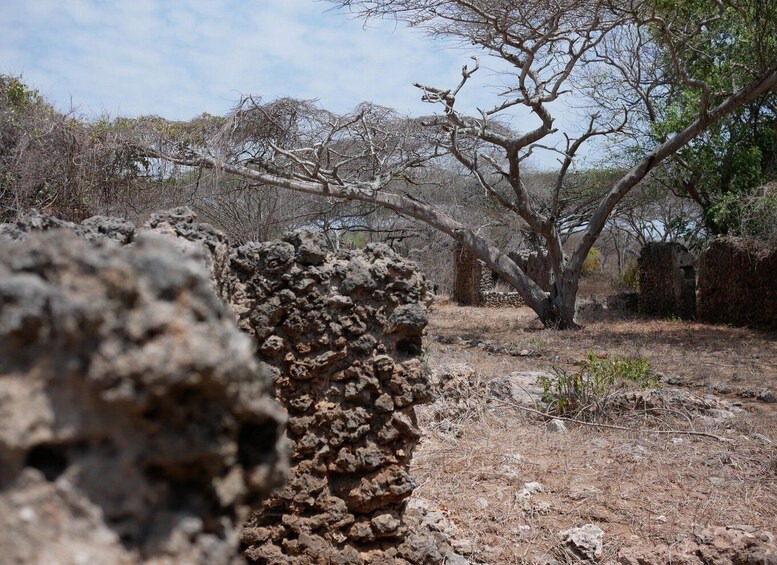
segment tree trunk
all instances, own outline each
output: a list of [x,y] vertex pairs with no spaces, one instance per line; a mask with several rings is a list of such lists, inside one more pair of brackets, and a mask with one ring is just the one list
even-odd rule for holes
[[580,329],[581,325],[577,322],[577,314],[576,301],[579,284],[580,270],[567,268],[562,273],[561,279],[553,282],[549,299],[549,307],[546,312],[540,314],[540,319],[546,327],[558,329]]

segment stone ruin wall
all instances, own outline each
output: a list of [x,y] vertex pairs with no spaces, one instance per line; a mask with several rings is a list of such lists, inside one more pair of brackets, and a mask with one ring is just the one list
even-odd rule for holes
[[[494,307],[519,307],[526,304],[519,293],[514,291],[502,292],[493,290],[499,278],[495,273],[486,267],[485,263],[477,259],[468,249],[461,245],[457,245],[454,252],[454,300],[463,305]],[[546,292],[550,290],[551,280],[551,271],[547,254],[535,252],[509,252],[509,257],[533,280]]]
[[483,291],[482,296],[482,305],[488,307],[519,307],[524,305],[525,303],[523,299],[519,293],[515,292]]
[[[153,216],[144,229],[169,235],[178,252],[206,264],[211,273],[212,286],[232,308],[239,327],[255,339],[259,358],[271,366],[276,395],[289,413],[288,440],[292,467],[286,486],[254,509],[240,536],[246,556],[255,563],[439,563],[445,556],[429,532],[411,531],[402,514],[414,486],[407,469],[419,435],[412,406],[429,400],[429,388],[417,358],[426,321],[425,303],[430,295],[426,282],[409,264],[382,245],[371,245],[363,252],[325,253],[321,242],[308,235],[294,234],[284,241],[231,246],[220,232],[205,224],[196,224],[194,214],[186,208]],[[124,244],[141,241],[145,236],[128,223],[109,218],[96,218],[68,228],[87,239],[115,239]],[[37,216],[30,226],[0,226],[0,237],[18,237],[18,232],[60,228],[63,223]],[[272,437],[258,429],[248,429],[259,434],[254,455],[259,456]]]
[[434,545],[419,532],[410,532],[403,520],[404,507],[415,486],[407,468],[420,435],[413,406],[431,399],[419,358],[422,334],[428,320],[424,303],[430,296],[426,282],[411,266],[383,245],[368,245],[363,253],[326,254],[321,241],[300,233],[282,241],[238,247],[232,257],[232,271],[236,274],[226,291],[238,315],[238,325],[256,339],[262,358],[278,370],[274,383],[279,400],[288,409],[292,470],[288,484],[260,507],[244,528],[243,540],[248,558],[260,563],[433,563],[441,558]]
[[479,260],[481,273],[479,288],[479,304],[486,307],[519,307],[525,304],[522,298],[518,292],[503,292],[494,290],[498,277],[494,272],[487,268],[483,262]]
[[699,318],[707,322],[746,325],[767,328],[777,328],[777,246],[770,247],[764,244],[740,238],[716,238],[700,256],[698,289],[699,301]]
[[550,292],[552,281],[552,270],[548,254],[545,252],[525,251],[511,252],[508,255],[526,274],[531,279],[540,286],[543,291]]
[[695,260],[693,256],[685,247],[678,243],[650,242],[643,247],[638,260],[639,266],[639,311],[647,314],[663,316],[678,316],[684,319],[694,319],[696,315],[696,289]]
[[454,266],[454,276],[453,299],[461,305],[480,306],[482,297],[483,277],[490,277],[490,273],[476,257],[464,246],[457,244],[454,248],[453,260]]

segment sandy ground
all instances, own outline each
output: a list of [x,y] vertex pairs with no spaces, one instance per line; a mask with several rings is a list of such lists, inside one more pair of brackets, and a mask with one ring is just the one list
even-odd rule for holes
[[[777,533],[777,404],[768,402],[767,390],[777,394],[777,333],[668,320],[651,320],[632,315],[603,312],[581,316],[585,329],[561,332],[543,329],[529,308],[483,309],[440,303],[433,308],[425,355],[432,368],[466,365],[477,373],[476,385],[464,385],[466,410],[442,400],[418,414],[427,432],[415,455],[413,473],[420,483],[416,494],[447,514],[472,561],[487,563],[539,563],[551,556],[564,562],[558,532],[590,522],[604,530],[604,562],[611,562],[622,548],[677,544],[703,526],[747,525]],[[736,416],[720,419],[695,411],[692,406],[660,414],[625,410],[601,420],[625,430],[570,423],[566,433],[550,433],[544,428],[547,419],[489,399],[487,381],[517,371],[546,371],[555,366],[573,371],[589,350],[601,355],[643,356],[661,377],[661,386],[727,406]],[[439,430],[434,423],[450,408],[454,429]],[[476,340],[510,351],[491,353],[460,339]],[[523,489],[528,482],[540,482],[543,490],[527,497]],[[692,429],[722,438],[688,435]]]

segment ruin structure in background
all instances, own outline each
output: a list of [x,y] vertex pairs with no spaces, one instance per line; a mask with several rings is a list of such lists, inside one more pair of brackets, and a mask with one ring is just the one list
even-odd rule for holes
[[777,328],[777,247],[742,238],[722,237],[713,240],[701,255],[699,261],[699,316],[703,321],[741,325],[749,325],[766,328]]
[[545,252],[523,250],[521,251],[513,251],[507,254],[524,272],[527,276],[540,286],[543,291],[550,292],[552,282],[551,271],[551,264],[547,253]]
[[[453,299],[461,305],[495,307],[524,305],[524,301],[518,292],[497,290],[498,276],[479,260],[465,247],[459,244],[455,247],[453,259],[454,263],[454,280]],[[550,290],[551,282],[551,273],[550,264],[546,253],[523,251],[518,252],[514,251],[507,255],[533,280],[546,292]]]
[[453,299],[461,305],[478,306],[482,305],[481,289],[483,285],[483,276],[490,277],[490,273],[469,249],[459,244],[455,246],[453,255],[454,269]]
[[663,316],[677,316],[684,319],[694,319],[696,315],[696,277],[694,256],[680,243],[652,242],[643,246],[639,259],[639,311],[647,314]]

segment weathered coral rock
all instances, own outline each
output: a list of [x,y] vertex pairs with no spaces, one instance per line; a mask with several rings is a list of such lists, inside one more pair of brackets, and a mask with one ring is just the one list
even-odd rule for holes
[[[27,241],[0,241],[0,542],[2,563],[180,563],[223,564],[240,562],[238,529],[242,517],[283,479],[282,414],[267,395],[269,376],[259,371],[250,340],[236,329],[229,312],[211,291],[207,273],[197,262],[182,256],[165,237],[134,233],[131,225],[112,219],[91,219],[75,230],[52,218],[33,216],[13,226],[0,226],[0,237]],[[135,243],[129,249],[109,240]],[[57,230],[28,236],[29,232]]]
[[[138,245],[147,230],[174,237],[174,244],[186,259],[205,265],[211,272],[211,286],[231,309],[239,327],[256,341],[256,354],[272,373],[276,397],[288,412],[287,438],[293,464],[285,487],[256,508],[241,534],[247,558],[258,563],[297,564],[440,563],[445,555],[427,528],[412,532],[404,517],[406,503],[415,486],[408,469],[413,450],[420,437],[413,406],[430,400],[430,388],[419,358],[431,289],[415,267],[382,245],[370,244],[364,251],[328,252],[319,236],[301,232],[289,234],[284,240],[231,246],[222,233],[207,224],[196,224],[196,216],[185,207],[153,215],[143,229],[132,231],[112,219],[98,218],[70,228],[89,240],[107,237]],[[32,220],[0,229],[0,236],[20,238],[27,232],[60,227],[60,223],[37,215]]]
[[728,323],[736,325],[749,325],[765,328],[777,328],[777,285],[774,278],[777,273],[777,246],[747,239],[731,237],[718,237],[710,242],[707,248],[701,255],[699,262],[699,311],[701,320],[716,323]]
[[670,546],[662,545],[651,545],[650,549],[626,548],[619,550],[618,563],[624,565],[662,565],[669,564],[696,565],[777,565],[777,546],[773,533],[765,531],[757,531],[747,525],[737,527],[708,527],[698,532],[692,537]]
[[462,245],[456,245],[453,258],[454,266],[454,282],[453,297],[459,304],[477,306],[481,305],[481,296],[482,278],[485,272],[490,278],[490,274],[484,267],[474,254]]
[[577,527],[566,530],[559,533],[560,538],[566,545],[569,550],[580,560],[596,560],[601,556],[603,549],[603,539],[604,533],[601,528],[593,524],[586,524],[580,527]]
[[642,313],[665,316],[678,316],[684,319],[694,319],[696,314],[696,283],[695,258],[684,246],[675,242],[650,242],[642,248],[639,259],[639,309]]
[[368,245],[364,252],[343,252],[337,255],[323,253],[323,243],[313,235],[296,233],[279,242],[243,245],[232,253],[232,279],[224,294],[238,316],[238,326],[257,339],[260,357],[278,370],[275,380],[277,397],[288,410],[293,472],[287,485],[260,507],[245,527],[243,537],[249,559],[261,563],[441,563],[442,556],[430,534],[409,532],[402,518],[406,502],[415,485],[407,470],[413,450],[420,436],[412,406],[429,401],[430,389],[417,357],[421,352],[421,335],[428,321],[425,306],[429,291],[425,280],[410,265],[383,245]]

